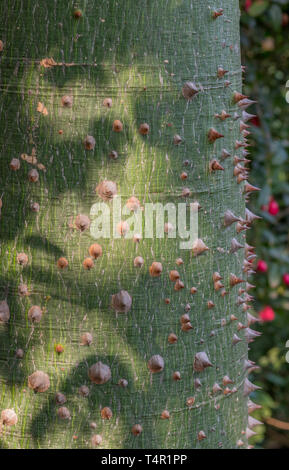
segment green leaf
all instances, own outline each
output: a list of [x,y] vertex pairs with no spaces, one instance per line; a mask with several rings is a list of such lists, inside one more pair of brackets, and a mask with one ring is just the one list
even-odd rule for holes
[[289,2],[289,0],[275,0],[275,4],[276,3],[283,5],[287,5]]
[[275,165],[280,165],[287,161],[288,156],[286,151],[283,146],[279,143],[274,143],[273,147],[273,151],[274,153],[272,159],[272,164]]
[[282,23],[282,11],[280,7],[277,5],[275,4],[271,6],[269,10],[269,16],[273,26],[275,30],[279,30]]
[[[269,230],[264,229],[262,233],[262,235],[263,239],[267,241],[271,245],[275,243],[276,239],[275,234],[273,233]],[[266,214],[262,212],[261,215],[264,219],[264,214]]]
[[[281,277],[279,268],[278,264],[275,264],[271,263],[269,272],[268,277],[268,279],[270,287],[274,289],[274,288],[278,287],[281,281]],[[270,255],[272,256],[271,251],[273,251],[274,250],[269,250]]]
[[263,407],[276,408],[277,406],[277,405],[269,394],[265,392],[261,391],[258,394],[258,403],[260,403]]
[[276,220],[274,216],[273,216],[267,212],[262,212],[262,215],[263,219],[270,223],[274,225],[276,224]]
[[268,204],[269,198],[271,193],[271,189],[269,185],[265,184],[264,184],[259,193],[258,200],[259,205],[261,206],[267,204]]
[[269,2],[267,1],[260,1],[253,3],[253,4],[248,11],[249,15],[253,17],[255,17],[259,16],[268,8],[269,4]]
[[281,376],[271,373],[267,373],[266,375],[266,379],[270,382],[274,384],[274,385],[283,386],[286,384],[286,380]]
[[[277,260],[279,264],[281,260],[282,262],[286,263],[289,263],[289,256],[285,254],[284,253],[281,248],[280,250],[276,248],[271,248],[268,252],[271,258]],[[279,266],[277,265],[276,265],[277,267]],[[279,268],[278,271],[279,273]]]
[[285,205],[288,206],[289,204],[289,195],[287,194],[283,194],[283,200]]

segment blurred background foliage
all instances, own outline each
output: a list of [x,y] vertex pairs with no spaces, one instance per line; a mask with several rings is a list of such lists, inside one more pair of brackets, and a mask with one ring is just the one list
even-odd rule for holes
[[249,281],[256,285],[254,307],[256,315],[262,320],[259,328],[263,335],[255,342],[251,344],[250,359],[255,360],[261,368],[255,375],[255,382],[262,387],[262,392],[257,392],[253,400],[262,405],[262,409],[255,412],[253,416],[265,422],[265,426],[259,426],[258,435],[252,438],[252,443],[262,448],[289,448],[289,365],[285,358],[289,361],[289,248],[288,240],[289,208],[289,86],[289,0],[241,0],[241,36],[243,56],[243,63],[246,67],[244,93],[259,102],[248,111],[256,115],[251,122],[252,137],[251,142],[251,175],[250,182],[262,189],[257,196],[252,196],[249,208],[263,218],[248,233],[248,243],[255,246],[257,256],[256,273]]

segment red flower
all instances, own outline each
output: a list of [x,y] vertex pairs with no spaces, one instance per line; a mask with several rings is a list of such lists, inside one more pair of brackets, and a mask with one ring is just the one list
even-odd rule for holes
[[268,213],[274,216],[278,214],[279,210],[279,205],[272,197],[269,203],[268,209]]
[[258,116],[254,116],[256,117],[253,117],[250,121],[251,124],[257,127],[260,127],[261,125],[261,124],[260,120]]
[[284,27],[288,25],[289,21],[289,15],[287,13],[283,13],[282,16],[282,26]]
[[263,260],[259,260],[257,264],[257,271],[264,273],[268,271],[268,267],[267,263]]
[[252,0],[246,0],[245,3],[244,7],[246,12],[247,12],[252,5],[253,1],[252,3]]
[[283,278],[282,278],[285,285],[288,286],[289,286],[289,273],[285,273],[283,276]]
[[264,322],[268,322],[273,321],[275,317],[275,313],[273,309],[269,306],[265,306],[259,313],[259,316],[260,320]]

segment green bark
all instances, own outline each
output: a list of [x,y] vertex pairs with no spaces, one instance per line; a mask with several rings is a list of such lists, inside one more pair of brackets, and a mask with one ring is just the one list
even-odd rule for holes
[[[89,447],[93,433],[102,434],[102,448],[235,448],[247,423],[247,399],[243,397],[244,372],[243,361],[248,355],[243,330],[237,333],[244,340],[233,347],[232,340],[238,324],[229,320],[233,313],[244,324],[246,315],[236,304],[239,287],[229,287],[230,272],[242,277],[243,250],[229,255],[232,237],[244,242],[243,234],[236,234],[235,224],[225,230],[221,220],[227,208],[244,218],[243,183],[238,185],[233,175],[233,158],[223,161],[225,171],[209,172],[209,162],[225,148],[234,156],[234,142],[240,138],[239,120],[220,121],[213,116],[224,109],[232,115],[239,109],[232,101],[233,91],[242,89],[239,34],[239,8],[237,0],[125,0],[80,0],[77,5],[84,15],[78,20],[73,17],[74,1],[6,0],[2,6],[0,37],[5,44],[1,57],[1,192],[3,205],[1,219],[1,300],[7,299],[12,317],[7,324],[0,324],[0,387],[1,409],[14,408],[18,416],[17,426],[4,428],[0,441],[4,448],[66,448]],[[91,271],[84,271],[82,263],[93,240],[88,230],[82,233],[68,226],[78,213],[89,215],[91,206],[100,199],[93,189],[104,179],[115,181],[124,202],[134,194],[141,202],[179,202],[182,189],[187,186],[192,193],[187,202],[199,201],[199,236],[211,250],[199,257],[179,249],[179,239],[143,240],[137,245],[131,240],[100,240],[104,252]],[[15,172],[9,168],[10,159],[33,151],[47,171],[39,171],[39,182],[30,184],[27,175],[32,165],[22,160],[20,170]],[[100,360],[111,367],[112,380],[103,385],[91,385],[87,367]],[[116,314],[110,307],[110,297],[121,289],[127,290],[133,298],[132,309],[126,314]],[[36,394],[28,388],[27,379],[37,369],[49,374],[51,384],[48,392]],[[72,420],[59,421],[54,395],[58,390],[65,394]],[[207,353],[214,366],[199,374],[193,372],[194,355],[201,350]],[[221,385],[225,374],[233,380],[237,393],[211,395],[212,386],[216,381]],[[147,365],[148,358],[159,353],[166,363],[163,372],[150,375]],[[48,308],[41,321],[32,327],[26,313],[33,304]],[[194,330],[181,332],[179,319],[187,302],[191,305],[190,317]],[[192,101],[186,101],[180,92],[187,80],[195,82],[200,91]],[[228,295],[224,297],[214,290],[212,275],[216,270],[221,273]],[[168,276],[170,269],[177,269],[186,288],[176,292]],[[163,262],[163,272],[160,278],[151,278],[148,269],[153,261]],[[89,348],[80,346],[80,337],[85,331],[93,334],[93,343]],[[225,137],[210,145],[207,135],[212,126]],[[87,134],[94,136],[96,143],[94,151],[84,150],[83,141]],[[20,281],[27,283],[32,295],[23,298],[17,294]],[[22,268],[15,259],[20,251],[29,255],[29,264]],[[73,107],[67,110],[61,106],[61,96],[73,95]],[[113,417],[108,421],[101,420],[100,411],[105,405],[112,409]],[[55,262],[64,255],[70,263],[67,270],[59,271]],[[48,68],[41,67],[40,60],[51,56],[58,65]],[[112,132],[112,122],[120,119],[125,127],[122,133]],[[137,130],[144,121],[150,125],[150,134],[142,137]],[[139,271],[132,263],[136,255],[144,257],[145,263]],[[80,396],[77,389],[82,385],[90,386],[90,395],[86,398]],[[101,105],[105,97],[113,98],[113,107],[107,110]],[[137,438],[130,430],[138,422],[144,430]],[[65,352],[58,356],[53,349],[56,343],[64,344]],[[170,332],[177,333],[178,343],[170,345],[167,339]],[[40,203],[40,213],[31,213],[30,202]],[[211,11],[224,8],[224,15],[214,20]],[[38,101],[47,107],[48,115],[37,112]],[[223,79],[216,76],[219,66],[229,71]],[[170,420],[159,419],[164,408],[170,411]],[[115,162],[107,157],[112,150],[118,151],[119,157]],[[120,378],[128,379],[128,388],[122,388],[117,385]],[[23,348],[23,360],[15,359],[16,348]],[[172,381],[173,371],[181,371],[181,381]],[[172,144],[175,133],[183,138],[181,145]],[[192,396],[197,400],[190,409],[185,401]],[[205,431],[206,439],[197,441],[199,430]],[[198,377],[203,386],[196,391],[194,380]],[[179,178],[182,171],[189,173],[185,183]],[[215,308],[207,309],[207,300],[213,300]],[[192,285],[199,289],[195,295],[189,294]],[[185,262],[177,267],[175,261],[179,256]],[[232,83],[229,87],[223,86],[226,78]],[[96,431],[89,428],[92,421],[96,423]]]

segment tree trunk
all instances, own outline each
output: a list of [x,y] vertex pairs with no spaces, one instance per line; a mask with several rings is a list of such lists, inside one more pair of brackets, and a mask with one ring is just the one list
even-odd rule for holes
[[[173,0],[79,1],[80,13],[76,19],[74,1],[8,0],[2,7],[1,39],[4,45],[1,55],[1,194],[2,198],[1,231],[1,300],[7,300],[10,310],[10,321],[0,325],[0,360],[1,408],[15,408],[19,422],[14,426],[3,426],[0,442],[4,448],[60,448],[90,447],[93,434],[102,436],[101,448],[235,448],[240,438],[246,446],[247,400],[243,394],[247,348],[244,330],[237,331],[238,322],[246,325],[246,312],[236,304],[239,286],[230,286],[231,273],[242,279],[243,248],[230,254],[231,241],[234,237],[244,246],[244,232],[236,233],[236,223],[224,228],[224,214],[228,210],[245,219],[244,181],[238,184],[233,174],[233,155],[242,153],[235,149],[235,140],[242,140],[240,122],[233,114],[241,111],[233,99],[234,91],[242,91],[239,32],[239,6],[237,0]],[[105,179],[115,182],[123,204],[132,196],[138,198],[142,207],[147,203],[199,203],[199,237],[210,250],[194,257],[194,250],[180,250],[180,238],[143,239],[138,243],[125,237],[94,240],[90,230],[78,230],[74,222],[78,214],[90,215],[91,206],[101,200],[95,188]],[[44,393],[34,393],[28,386],[28,377],[37,370],[48,373],[51,387]],[[109,366],[112,378],[103,384],[93,384],[88,375],[88,368],[99,361]],[[112,296],[122,290],[128,291],[133,304],[127,313],[117,313],[111,306]],[[91,244],[98,242],[104,251],[90,270],[82,266]],[[63,420],[57,415],[56,391],[65,394],[71,419]],[[198,372],[193,369],[196,353],[206,352],[212,366]],[[151,374],[147,361],[156,354],[164,359],[164,370]],[[32,323],[28,311],[35,304],[44,309],[41,321]],[[170,270],[177,270],[184,285],[181,290],[169,278]],[[161,276],[152,277],[149,269],[153,262],[161,262],[163,269]],[[189,314],[192,330],[181,329],[180,316]],[[90,346],[81,346],[81,336],[88,331],[94,338]],[[221,273],[224,288],[214,287],[213,272]],[[88,134],[95,139],[94,149],[87,150],[83,142]],[[101,419],[100,411],[107,406],[113,412],[110,420]],[[35,183],[28,180],[28,171],[36,168],[40,177]],[[212,127],[225,136],[216,140],[207,137]],[[193,82],[198,92],[189,100],[184,95],[193,90],[185,82]],[[14,172],[9,165],[12,158],[20,159],[20,169]],[[18,295],[20,283],[28,285],[29,296]],[[22,251],[28,255],[28,265],[20,265],[18,256]],[[56,264],[61,256],[68,260],[68,268],[60,269]],[[113,130],[114,120],[120,120],[124,126],[120,133]],[[143,257],[144,265],[138,268],[133,265],[136,256]],[[214,116],[223,110],[232,116],[223,120]],[[89,394],[86,398],[78,390],[83,385],[89,386]],[[169,333],[175,333],[178,339],[174,345],[168,342]],[[131,430],[137,423],[143,431],[137,436]],[[214,170],[214,158],[222,165],[224,171]],[[222,160],[222,149],[226,149],[232,156]],[[112,107],[102,105],[105,98],[112,99]],[[164,410],[169,410],[170,419],[160,418]],[[15,357],[18,349],[23,349],[24,358]],[[213,393],[214,383],[220,384],[221,391]],[[119,385],[120,378],[128,381],[127,388]],[[65,351],[57,353],[54,347],[61,344]],[[234,333],[243,340],[232,344]],[[222,385],[227,375],[234,383]],[[145,127],[139,129],[144,122],[149,125],[148,135]],[[181,380],[171,378],[177,370]],[[224,15],[214,17],[221,7]],[[181,257],[184,264],[175,264]],[[239,321],[230,321],[233,314]]]

